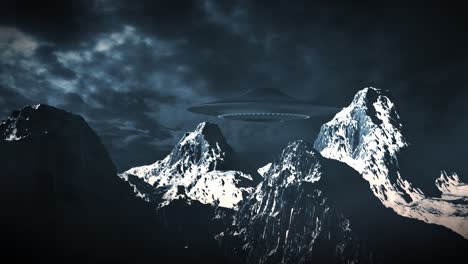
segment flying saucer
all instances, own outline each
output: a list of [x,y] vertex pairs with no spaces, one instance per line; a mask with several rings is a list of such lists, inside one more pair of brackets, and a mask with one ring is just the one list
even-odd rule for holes
[[200,114],[215,116],[223,119],[248,121],[257,122],[268,122],[307,119],[314,116],[319,116],[332,114],[337,112],[339,108],[319,105],[306,101],[296,99],[285,94],[278,90],[272,89],[257,89],[251,90],[240,96],[225,100],[207,103],[191,106],[188,111]]

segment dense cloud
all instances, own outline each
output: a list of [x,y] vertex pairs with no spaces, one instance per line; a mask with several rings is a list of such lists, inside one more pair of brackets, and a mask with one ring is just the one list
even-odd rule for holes
[[348,105],[355,92],[368,85],[391,90],[400,112],[416,156],[422,157],[414,163],[426,164],[429,160],[432,173],[444,168],[468,173],[463,163],[463,152],[468,140],[464,137],[468,129],[465,103],[468,98],[465,69],[468,65],[463,15],[455,9],[434,8],[402,9],[355,4],[338,6],[308,2],[292,4],[286,1],[111,1],[45,1],[31,5],[24,1],[12,1],[0,13],[0,112],[4,116],[13,109],[28,103],[48,103],[83,115],[102,137],[120,168],[150,162],[163,156],[184,132],[193,129],[198,122],[206,120],[219,123],[233,146],[240,151],[251,155],[253,161],[259,163],[270,159],[290,140],[302,138],[312,141],[319,127],[327,118],[299,122],[272,124],[250,124],[223,121],[190,113],[185,110],[189,105],[237,95],[249,89],[263,87],[276,87],[296,97],[338,106]]

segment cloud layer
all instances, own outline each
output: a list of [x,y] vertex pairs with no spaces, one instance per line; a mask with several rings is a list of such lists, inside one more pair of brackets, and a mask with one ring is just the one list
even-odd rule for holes
[[419,146],[416,156],[425,156],[421,161],[434,158],[426,153],[454,152],[451,157],[439,157],[440,167],[455,169],[463,175],[464,168],[457,168],[468,127],[464,103],[468,97],[466,90],[467,43],[460,15],[455,9],[426,8],[414,10],[372,6],[348,5],[337,6],[315,3],[290,4],[285,2],[243,1],[137,1],[62,1],[48,0],[35,5],[19,0],[8,4],[0,12],[0,114],[5,118],[12,109],[35,103],[48,103],[83,115],[104,140],[120,169],[151,162],[164,155],[185,131],[190,131],[201,121],[214,121],[220,124],[230,143],[239,151],[251,153],[252,160],[259,163],[271,159],[288,141],[300,138],[313,140],[319,127],[327,118],[291,123],[269,124],[249,124],[223,121],[190,113],[185,110],[189,105],[236,95],[252,88],[275,87],[295,97],[338,106],[347,105],[356,91],[366,86],[374,86],[392,91],[407,130],[407,137]]

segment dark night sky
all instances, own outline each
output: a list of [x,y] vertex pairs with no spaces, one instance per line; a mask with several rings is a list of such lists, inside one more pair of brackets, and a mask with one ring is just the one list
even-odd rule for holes
[[102,138],[120,169],[152,162],[166,154],[185,131],[193,130],[197,123],[205,120],[219,123],[228,140],[235,149],[250,155],[256,165],[271,159],[288,141],[300,138],[313,141],[320,126],[328,117],[293,123],[257,124],[224,121],[196,115],[185,111],[188,105],[233,96],[252,88],[275,87],[295,97],[338,106],[346,106],[357,91],[367,86],[391,90],[405,127],[405,133],[412,145],[408,151],[411,155],[405,162],[416,168],[408,178],[418,177],[435,178],[441,169],[455,170],[466,176],[466,153],[468,124],[466,104],[467,100],[468,38],[466,34],[466,10],[455,7],[429,6],[421,8],[357,4],[339,5],[286,1],[127,1],[123,0],[69,1],[7,1],[3,2],[0,13],[0,114],[3,119],[13,110],[27,104],[46,103],[83,115]]

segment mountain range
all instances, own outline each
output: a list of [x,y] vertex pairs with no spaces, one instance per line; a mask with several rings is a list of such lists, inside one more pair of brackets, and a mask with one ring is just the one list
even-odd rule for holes
[[399,152],[408,146],[401,121],[389,92],[374,88],[365,88],[357,93],[351,103],[322,126],[317,137],[290,142],[275,160],[256,170],[250,167],[229,144],[216,124],[205,122],[183,136],[167,157],[152,164],[133,168],[119,174],[98,137],[81,117],[46,105],[27,106],[0,123],[0,167],[2,171],[2,209],[7,217],[2,219],[2,232],[9,245],[4,252],[19,259],[26,248],[36,256],[59,261],[71,256],[77,261],[98,262],[132,262],[142,260],[169,260],[173,263],[211,262],[216,263],[365,263],[453,261],[468,257],[468,185],[462,182],[457,174],[443,171],[434,184],[440,191],[440,197],[432,197],[406,179],[399,167]]

